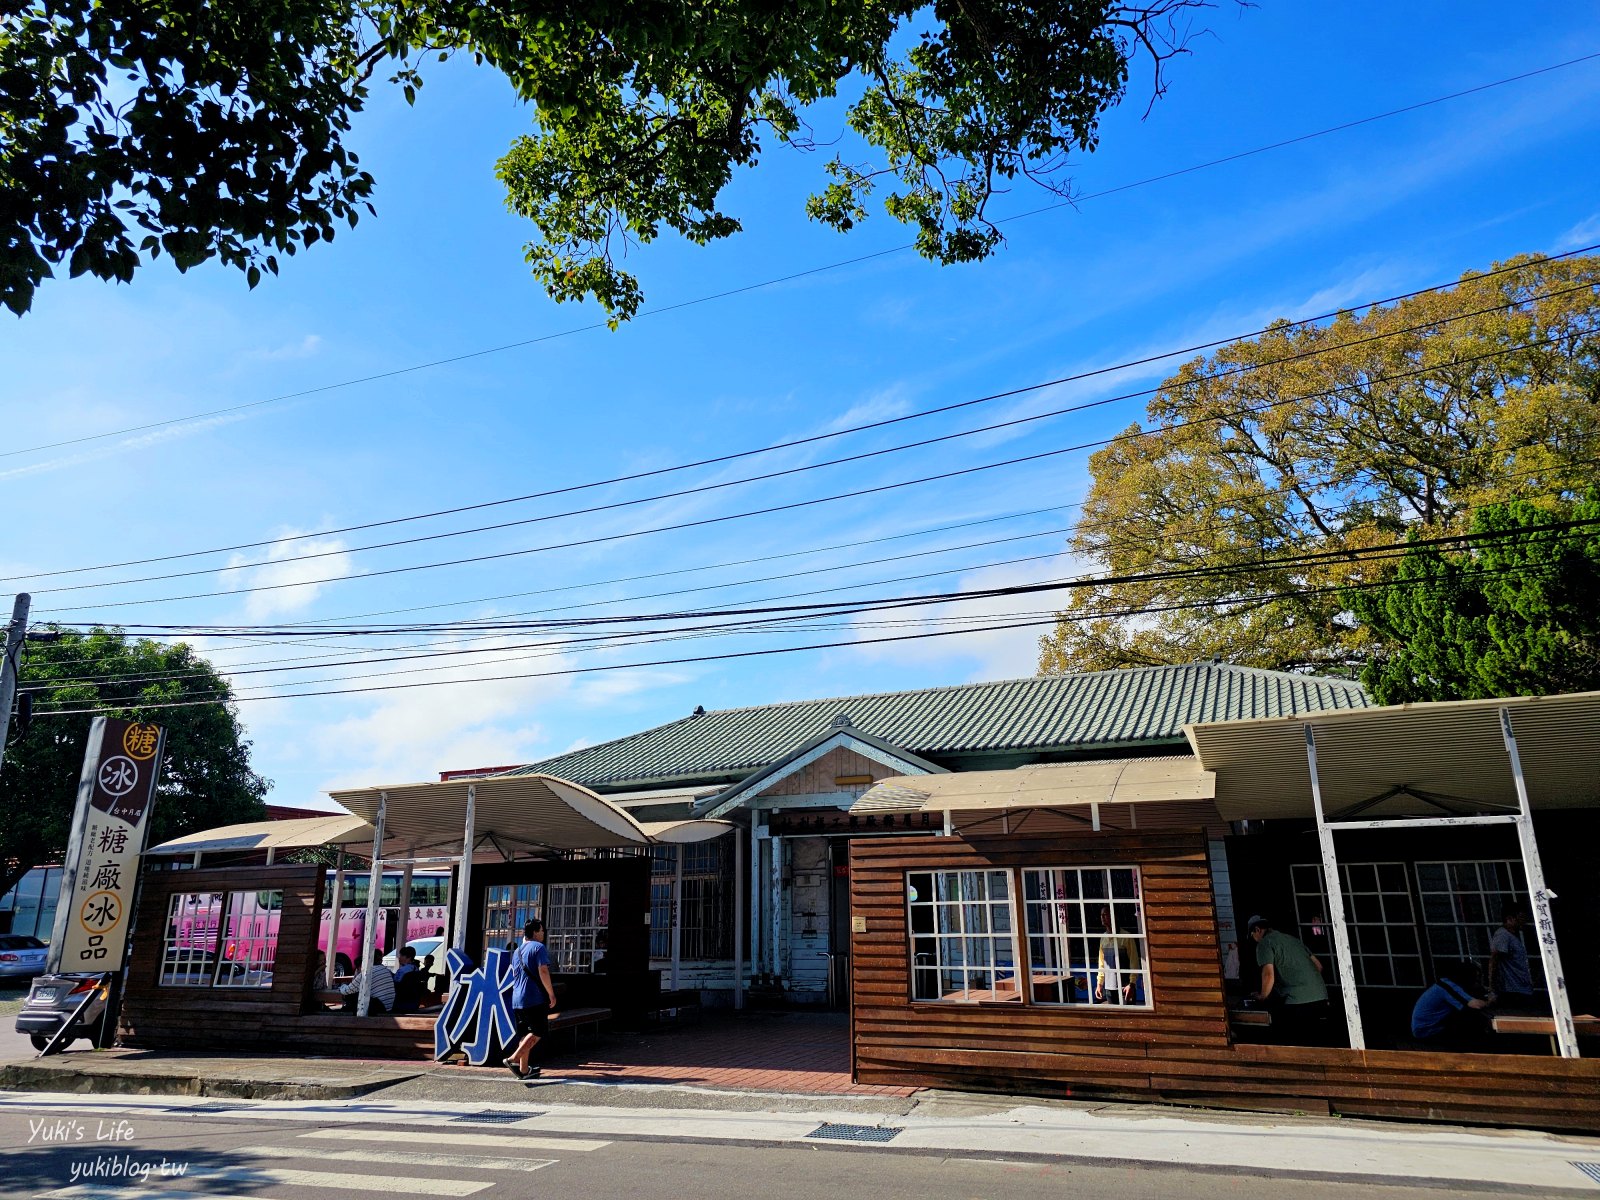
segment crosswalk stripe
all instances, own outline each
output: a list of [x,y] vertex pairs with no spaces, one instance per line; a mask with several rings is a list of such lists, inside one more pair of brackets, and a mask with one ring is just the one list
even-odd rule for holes
[[467,1196],[494,1186],[492,1181],[408,1178],[400,1189],[392,1175],[338,1173],[275,1167],[230,1167],[214,1170],[196,1171],[185,1177],[186,1182],[200,1185],[200,1190],[153,1189],[139,1185],[114,1185],[78,1184],[44,1194],[52,1200],[154,1200],[158,1197],[181,1197],[188,1200],[201,1195],[214,1200],[213,1188],[220,1185],[259,1185],[263,1184],[391,1193],[400,1190],[409,1195]]
[[[538,1136],[436,1131],[430,1128],[427,1132],[408,1134],[410,1138],[442,1146],[478,1146],[522,1150],[560,1150],[580,1152],[589,1152],[611,1145],[609,1141]],[[301,1138],[329,1139],[372,1143],[378,1137],[371,1130],[351,1128],[316,1129],[300,1134]]]
[[553,1164],[555,1159],[497,1157],[463,1154],[446,1154],[426,1152],[355,1149],[336,1149],[289,1144],[242,1147],[240,1153],[254,1156],[379,1163],[395,1165],[531,1172]]

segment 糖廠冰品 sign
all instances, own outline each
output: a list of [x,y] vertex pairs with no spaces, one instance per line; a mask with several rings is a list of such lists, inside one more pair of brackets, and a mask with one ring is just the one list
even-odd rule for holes
[[118,971],[122,968],[131,922],[141,854],[144,848],[164,749],[164,730],[158,726],[97,717],[91,727],[50,949],[48,970],[70,972]]

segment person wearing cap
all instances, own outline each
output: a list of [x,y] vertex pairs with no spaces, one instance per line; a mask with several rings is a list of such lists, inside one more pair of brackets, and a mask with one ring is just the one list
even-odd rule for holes
[[1260,989],[1255,998],[1261,1001],[1275,1000],[1278,1006],[1274,1023],[1282,1028],[1285,1041],[1294,1044],[1321,1044],[1326,1038],[1329,996],[1320,961],[1300,940],[1272,928],[1262,915],[1250,917],[1247,928],[1256,945],[1256,961],[1261,970]]

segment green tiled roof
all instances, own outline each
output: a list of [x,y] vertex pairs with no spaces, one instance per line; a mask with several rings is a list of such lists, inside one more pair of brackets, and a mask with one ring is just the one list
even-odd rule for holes
[[1184,724],[1368,707],[1372,702],[1359,684],[1348,681],[1207,663],[1039,677],[928,689],[801,701],[708,712],[525,766],[509,773],[548,773],[589,786],[614,787],[741,775],[778,761],[846,716],[851,726],[927,758],[998,752],[1092,751],[1130,744],[1181,741]]

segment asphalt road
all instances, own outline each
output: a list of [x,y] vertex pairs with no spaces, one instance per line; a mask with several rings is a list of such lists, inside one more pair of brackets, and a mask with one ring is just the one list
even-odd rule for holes
[[873,1200],[991,1200],[1090,1195],[1102,1200],[1181,1197],[1185,1200],[1279,1200],[1292,1189],[1296,1200],[1439,1200],[1444,1190],[1252,1177],[1177,1169],[1089,1166],[901,1153],[874,1147],[820,1145],[814,1148],[548,1136],[468,1122],[407,1128],[341,1121],[336,1111],[320,1124],[188,1113],[101,1116],[41,1110],[0,1112],[0,1196],[79,1200],[172,1200],[194,1196],[315,1200],[398,1193],[414,1199],[473,1196],[488,1200],[607,1200],[779,1200],[869,1197]]

